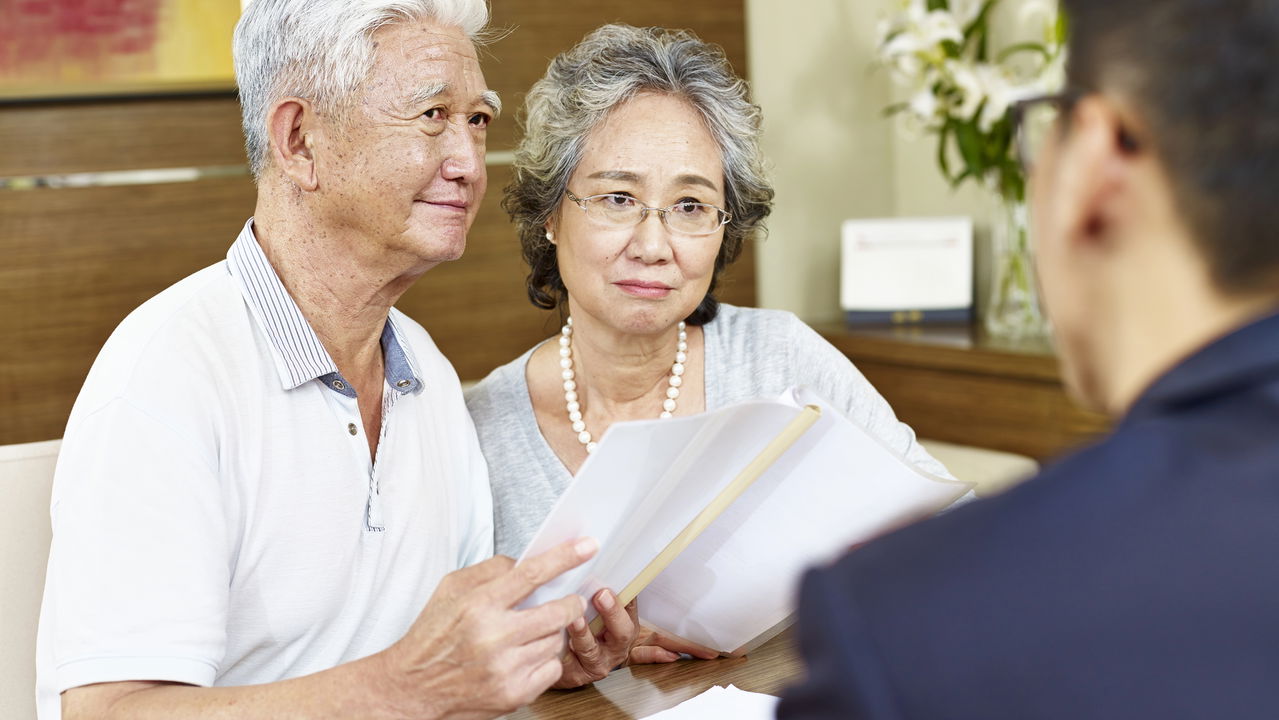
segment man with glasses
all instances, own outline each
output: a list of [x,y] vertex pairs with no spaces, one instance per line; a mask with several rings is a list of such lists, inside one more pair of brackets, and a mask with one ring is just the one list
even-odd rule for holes
[[1021,161],[1032,166],[1030,190],[1037,268],[1068,384],[1079,399],[1116,417],[1115,432],[1014,490],[881,539],[806,577],[801,593],[800,640],[809,671],[805,682],[787,693],[778,711],[782,718],[1275,718],[1279,707],[1279,439],[1279,245],[1270,236],[1279,220],[1279,205],[1271,199],[1279,174],[1279,3],[1250,0],[1166,0],[1157,4],[1063,0],[1071,20],[1069,93],[1027,101],[1017,108]]

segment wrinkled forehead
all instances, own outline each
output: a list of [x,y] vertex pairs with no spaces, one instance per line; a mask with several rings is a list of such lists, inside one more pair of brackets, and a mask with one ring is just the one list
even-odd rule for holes
[[373,60],[367,83],[406,93],[420,93],[424,87],[447,86],[452,93],[467,100],[477,99],[487,91],[475,45],[460,27],[442,24],[429,20],[407,20],[386,25],[374,32],[371,39],[373,44]]

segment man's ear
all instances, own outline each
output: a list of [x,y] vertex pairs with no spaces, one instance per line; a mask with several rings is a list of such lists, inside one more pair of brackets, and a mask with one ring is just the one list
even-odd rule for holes
[[1071,209],[1070,236],[1094,246],[1116,241],[1115,225],[1123,220],[1122,215],[1132,199],[1128,183],[1132,180],[1134,155],[1120,141],[1125,125],[1120,109],[1102,95],[1091,95],[1079,100],[1071,116],[1069,133],[1061,155],[1063,197],[1058,199]]
[[268,111],[267,124],[270,152],[273,162],[303,191],[314,191],[319,186],[312,146],[314,128],[317,116],[312,103],[303,99],[290,97],[276,101]]

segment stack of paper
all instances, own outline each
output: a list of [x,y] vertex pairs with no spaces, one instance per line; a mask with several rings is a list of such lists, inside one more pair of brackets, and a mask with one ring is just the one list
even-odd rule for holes
[[704,720],[721,718],[736,720],[773,720],[779,698],[769,695],[744,691],[730,684],[726,687],[716,686],[693,698],[682,703],[675,707],[648,717],[643,720]]
[[[927,475],[829,404],[800,388],[777,400],[757,400],[691,417],[613,424],[547,518],[521,559],[538,554],[564,541],[585,536],[597,538],[602,548],[594,559],[544,585],[524,602],[526,608],[575,592],[588,599],[601,588],[611,588],[625,603],[638,592],[640,619],[668,634],[729,654],[747,653],[785,626],[794,611],[796,585],[805,568],[827,560],[880,533],[940,509],[963,495],[971,485]],[[725,506],[718,498],[741,479],[802,414],[817,410],[820,418],[769,463],[744,491]],[[664,566],[654,572],[651,564],[662,561],[701,514],[721,506],[714,520]]]

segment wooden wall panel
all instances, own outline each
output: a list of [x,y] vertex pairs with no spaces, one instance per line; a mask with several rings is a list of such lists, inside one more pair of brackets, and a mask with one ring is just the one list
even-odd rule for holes
[[508,36],[492,44],[481,57],[487,83],[501,94],[506,108],[504,116],[490,131],[490,149],[512,148],[516,135],[515,110],[523,101],[525,92],[543,74],[550,59],[579,41],[589,32],[606,23],[621,22],[641,27],[656,26],[693,30],[702,40],[720,45],[740,76],[747,76],[745,15],[744,0],[649,0],[627,2],[591,0],[492,0],[493,25],[510,31]]
[[[0,177],[50,173],[233,164],[245,162],[239,107],[233,91],[186,98],[151,98],[17,104],[0,107]],[[517,135],[515,116],[527,89],[542,75],[549,60],[604,22],[624,22],[638,26],[657,25],[691,29],[705,40],[721,45],[739,74],[746,75],[744,0],[709,0],[693,4],[676,0],[647,0],[641,3],[595,2],[588,0],[493,0],[493,25],[510,33],[482,51],[481,60],[488,84],[502,95],[507,112],[490,130],[489,150],[512,149]]]
[[[254,205],[254,188],[247,176],[175,184],[72,189],[0,190],[0,338],[0,445],[60,437],[71,405],[99,348],[120,320],[141,302],[192,272],[221,259]],[[232,92],[199,96],[0,104],[0,177],[161,168],[242,165],[244,161],[238,105]],[[525,272],[514,233],[499,206],[501,189],[509,179],[509,167],[490,166],[490,189],[462,260],[431,270],[398,304],[428,329],[464,379],[477,379],[557,330],[558,320],[528,304],[523,285]],[[642,2],[567,0],[493,0],[494,23],[513,31],[482,54],[487,81],[503,95],[508,111],[490,134],[490,151],[510,149],[516,136],[515,110],[549,59],[604,22],[689,27],[707,40],[721,44],[737,70],[745,72],[745,17],[743,0],[709,0],[694,4],[663,0]],[[755,301],[755,254],[750,246],[728,275],[720,294],[725,301],[751,306]]]
[[110,171],[155,168],[241,165],[245,163],[239,104],[232,92],[211,96],[38,103],[0,106],[0,177],[94,171]]
[[185,276],[220,259],[253,209],[255,189],[247,177],[165,185],[0,192],[0,237],[6,261],[0,264],[0,331],[0,417],[0,444],[60,438],[68,413],[97,352],[118,323],[143,301]]

